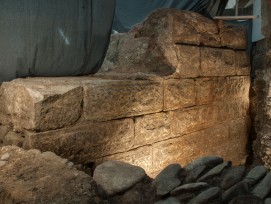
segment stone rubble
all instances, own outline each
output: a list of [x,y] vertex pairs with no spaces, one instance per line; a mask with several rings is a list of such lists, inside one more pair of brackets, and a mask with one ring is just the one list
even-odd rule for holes
[[[51,152],[46,152],[42,153],[38,150],[23,150],[18,147],[12,146],[0,147],[0,203],[65,203],[138,204],[181,204],[185,203],[192,204],[221,204],[219,203],[242,204],[248,203],[251,204],[270,203],[271,199],[271,174],[262,166],[257,166],[250,169],[243,166],[233,167],[229,161],[224,162],[222,158],[213,156],[200,158],[183,167],[177,163],[170,164],[165,168],[153,179],[149,177],[141,167],[118,161],[109,161],[97,166],[94,171],[93,178],[89,175],[76,169],[74,165],[66,159],[62,159]],[[191,172],[195,172],[197,169],[197,177],[202,178],[205,182],[191,181]],[[202,165],[205,168],[198,168]]]

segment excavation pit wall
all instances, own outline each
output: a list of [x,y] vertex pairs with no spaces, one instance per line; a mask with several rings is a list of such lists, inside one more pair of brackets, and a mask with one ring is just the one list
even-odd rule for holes
[[[250,128],[249,107],[250,68],[249,59],[245,50],[244,39],[230,28],[221,29],[217,24],[196,14],[184,12],[188,20],[195,19],[208,22],[213,29],[207,29],[209,25],[204,25],[210,36],[216,35],[217,43],[199,43],[198,39],[203,39],[204,30],[196,29],[198,33],[195,43],[191,40],[183,46],[164,39],[162,44],[159,36],[146,37],[147,35],[148,19],[132,33],[111,37],[117,41],[112,40],[105,62],[100,72],[96,76],[82,77],[36,78],[17,79],[10,82],[5,82],[1,85],[0,94],[0,138],[2,145],[15,145],[28,149],[38,149],[42,151],[51,151],[62,157],[81,164],[98,163],[109,160],[119,160],[143,167],[149,176],[154,176],[166,166],[171,163],[176,162],[184,165],[201,156],[217,155],[231,161],[236,165],[244,163],[248,153],[247,149],[249,126]],[[152,49],[161,52],[157,57],[151,56],[147,58],[142,57],[148,55],[150,46],[138,46],[133,40],[144,44],[147,37],[152,42]],[[129,52],[117,52],[123,50],[134,45],[134,56]],[[180,15],[166,9],[168,16]],[[152,68],[155,64],[161,68],[156,71]],[[128,42],[121,45],[120,39]],[[174,33],[168,32],[169,36],[173,37]],[[169,24],[175,21],[165,20]],[[181,51],[174,48],[186,48]],[[223,39],[223,32],[228,34]],[[199,26],[197,23],[189,26]]]

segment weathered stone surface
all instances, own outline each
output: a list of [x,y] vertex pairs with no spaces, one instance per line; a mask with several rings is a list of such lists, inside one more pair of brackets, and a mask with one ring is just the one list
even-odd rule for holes
[[[215,148],[228,140],[228,127],[224,125],[217,126],[193,133],[176,138],[163,141],[153,144],[153,162],[154,160],[153,167],[155,169],[161,169],[172,162],[176,162],[185,165],[197,158],[202,156],[211,155],[219,155],[223,152],[225,152],[225,149],[221,149]],[[233,150],[227,149],[227,154]],[[211,140],[209,138],[217,138]]]
[[251,195],[242,195],[240,196],[239,196],[233,199],[229,204],[248,204],[246,203],[253,204],[264,204],[264,202],[259,197]]
[[164,106],[163,110],[165,111],[178,109],[195,105],[195,84],[193,79],[182,79],[184,80],[178,79],[170,79],[165,81],[164,88]]
[[174,135],[181,135],[185,134],[206,128],[214,125],[216,121],[217,111],[218,110],[214,109],[212,105],[206,105],[204,106],[198,106],[190,108],[174,111],[173,132]]
[[10,154],[5,166],[0,167],[0,185],[1,189],[0,198],[0,203],[54,203],[58,204],[67,203],[101,203],[102,201],[97,197],[95,184],[91,177],[84,173],[77,170],[71,166],[67,160],[59,158],[54,154],[50,152],[46,152],[42,153],[37,150],[32,150],[26,151],[14,146],[7,146],[0,149],[0,155]]
[[236,51],[235,54],[236,70],[236,74],[239,75],[250,75],[250,58],[247,52],[245,51]]
[[[82,88],[78,85],[80,82],[80,78],[61,78],[56,83],[55,79],[48,78],[34,79],[28,78],[30,79],[17,79],[11,82],[6,82],[1,85],[0,93],[1,99],[0,122],[3,124],[7,124],[12,123],[13,126],[18,129],[43,130],[47,130],[60,128],[64,126],[73,124],[80,118],[82,110],[81,104],[82,102]],[[70,84],[66,82],[70,80]]]
[[135,137],[134,139],[135,147],[139,146],[143,146],[147,144],[151,144],[170,138],[172,134],[172,128],[171,126],[173,117],[172,112],[168,112],[166,113],[158,113],[136,117],[135,120]]
[[156,170],[158,169],[153,169],[152,166],[152,150],[150,146],[145,146],[125,152],[116,154],[109,156],[103,157],[100,161],[96,159],[97,163],[105,162],[103,161],[116,160],[121,161],[129,163],[133,165],[139,166],[145,169],[145,170],[149,176],[153,177],[157,175]]
[[106,196],[111,196],[129,189],[130,188],[143,179],[146,175],[144,169],[140,168],[141,167],[131,165],[123,162],[117,161],[108,161],[96,167],[93,177],[97,184],[102,194],[103,190]]
[[42,151],[52,151],[59,155],[63,157],[79,163],[83,163],[92,162],[96,159],[109,155],[120,152],[126,151],[132,149],[133,145],[134,133],[134,124],[132,119],[124,119],[120,120],[98,123],[93,123],[79,124],[73,127],[70,127],[58,130],[36,133],[27,132],[25,136],[26,136],[26,140],[23,147],[27,149],[34,148],[38,149]]
[[220,29],[221,45],[227,47],[234,49],[240,49],[245,50],[247,47],[247,32],[245,28],[241,26],[232,25],[224,23],[222,22],[224,21],[220,21],[219,26]]
[[189,204],[195,204],[193,203],[202,204],[207,203],[213,200],[214,199],[219,197],[221,193],[221,189],[217,187],[213,187],[211,188],[210,188],[202,192],[189,202]]
[[[246,99],[248,102],[248,98],[250,83],[250,78],[248,77],[235,76],[231,77],[210,77],[200,78],[196,79],[196,103],[197,105],[206,104],[211,102],[225,100],[225,98],[238,97],[242,97],[242,101],[243,100]],[[247,96],[247,98],[243,98],[245,96]],[[240,102],[240,99],[236,99],[239,100]]]
[[222,162],[224,163],[220,164],[213,168],[201,177],[198,179],[198,183],[199,182],[207,181],[207,180],[220,175],[224,169],[231,166],[231,162],[227,161],[228,162]]
[[222,179],[220,185],[223,190],[225,190],[231,187],[240,181],[241,181],[245,173],[245,169],[246,170],[244,166],[241,166],[237,167],[232,167],[226,171],[225,175],[222,176]]
[[244,180],[249,186],[253,186],[254,185],[266,175],[267,169],[263,166],[257,166],[255,167],[249,171],[249,172],[244,179]]
[[132,81],[103,80],[84,86],[84,119],[88,121],[104,121],[126,117],[158,112],[162,110],[163,106],[163,89],[161,84],[155,82],[147,81]]
[[181,184],[180,174],[182,170],[180,164],[174,163],[176,164],[171,164],[165,168],[157,175],[153,181],[153,186],[155,187],[157,196],[163,196],[169,193],[174,189]]
[[0,144],[2,144],[4,139],[6,135],[9,131],[9,130],[8,126],[6,126],[0,125]]
[[220,76],[235,75],[235,51],[231,50],[212,48],[203,47],[200,51],[201,51],[201,72],[202,76]]
[[200,64],[200,58],[201,60],[200,53],[200,48],[195,46],[183,45],[178,45],[178,44],[174,46],[176,54],[177,62],[177,64],[173,64],[176,68],[175,72],[172,75],[176,77],[197,77],[201,75]]
[[5,137],[3,141],[3,145],[7,146],[10,145],[14,145],[20,147],[24,146],[23,145],[24,139],[21,134],[11,131],[9,131]]
[[189,192],[198,191],[206,188],[210,186],[207,183],[203,182],[198,182],[196,183],[191,183],[182,185],[176,188],[169,193],[174,196],[175,196],[180,194]]
[[267,196],[271,191],[271,184],[270,186],[271,180],[271,172],[269,172],[257,186],[253,189],[252,193],[256,196],[260,197],[261,199],[265,199]]

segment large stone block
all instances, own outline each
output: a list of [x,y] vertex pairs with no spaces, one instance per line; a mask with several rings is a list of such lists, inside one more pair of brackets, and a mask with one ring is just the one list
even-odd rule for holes
[[202,47],[201,50],[201,75],[204,76],[223,76],[234,75],[236,74],[235,67],[235,53],[233,50],[225,49],[212,48]]
[[178,109],[195,105],[195,84],[193,79],[169,79],[164,82],[164,106],[163,110],[165,111]]
[[158,112],[163,109],[163,86],[159,83],[148,81],[135,81],[129,80],[123,81],[103,80],[99,81],[99,82],[86,85],[84,88],[84,119],[90,121],[104,121],[126,117],[141,115]]
[[249,54],[245,51],[236,51],[235,54],[236,70],[237,75],[244,75],[246,76],[250,75],[250,59]]
[[[215,147],[220,144],[227,141],[229,137],[228,129],[227,125],[223,124],[223,125],[214,126],[210,128],[200,131],[193,133],[188,134],[180,137],[159,142],[153,145],[153,169],[161,170],[162,169],[169,164],[175,162],[179,163],[183,166],[195,159],[201,156],[212,155],[219,155]],[[232,155],[232,152],[226,152],[231,155]]]
[[37,133],[25,132],[25,138],[26,136],[23,148],[28,149],[33,148],[38,149],[42,151],[51,151],[62,157],[67,158],[77,163],[83,163],[92,162],[96,159],[108,155],[114,154],[120,152],[126,151],[133,148],[134,132],[134,124],[132,119],[125,119],[123,120],[119,120],[92,124],[88,123],[84,124],[79,124],[73,127],[63,128],[63,129]]
[[11,82],[6,82],[1,85],[0,96],[1,98],[0,123],[5,124],[9,124],[20,130],[24,129],[35,130],[47,130],[60,128],[64,126],[74,124],[80,117],[82,112],[82,108],[81,106],[83,97],[83,89],[78,84],[76,85],[71,79],[70,83],[65,82],[65,77],[56,82],[55,79],[48,78],[48,79],[43,78],[39,79],[18,79]]
[[135,147],[142,146],[149,144],[150,144],[170,138],[172,135],[172,118],[173,114],[172,112],[168,112],[166,113],[159,113],[147,115],[135,118],[135,142],[134,140]]
[[199,105],[208,103],[216,101],[224,100],[225,98],[236,97],[236,96],[245,98],[244,97],[248,98],[250,85],[250,77],[234,76],[232,77],[224,77],[200,78],[196,79],[196,104]]
[[183,135],[188,133],[197,131],[214,125],[216,121],[217,115],[217,109],[215,109],[213,105],[205,105],[203,106],[198,106],[190,108],[174,111],[173,130],[173,134],[177,136],[178,135]]
[[174,46],[176,54],[177,61],[173,65],[176,69],[174,73],[172,75],[175,77],[197,77],[201,74],[200,69],[200,48],[196,46],[182,45],[177,44],[177,45]]
[[242,26],[234,25],[227,24],[222,21],[221,20],[218,24],[218,25],[220,29],[221,45],[227,47],[234,49],[238,49],[245,50],[247,47],[247,33],[246,28]]

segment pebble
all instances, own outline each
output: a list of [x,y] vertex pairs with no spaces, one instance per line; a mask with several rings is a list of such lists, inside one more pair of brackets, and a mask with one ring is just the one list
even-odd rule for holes
[[253,194],[263,199],[267,197],[267,196],[271,191],[271,172],[269,172],[257,186],[253,189],[252,194]]
[[187,171],[189,171],[196,168],[197,167],[204,165],[212,167],[217,166],[219,164],[223,163],[223,158],[216,156],[209,156],[205,157],[202,157],[193,161],[187,165],[184,169]]
[[169,197],[169,198],[162,200],[161,200],[157,202],[154,203],[156,204],[181,204],[179,200],[178,199],[173,197]]
[[246,170],[244,166],[239,166],[235,167],[231,167],[222,178],[220,185],[223,190],[225,190],[231,187],[240,181],[241,181],[244,176]]
[[267,171],[265,167],[263,166],[257,166],[252,169],[251,169],[247,175],[244,180],[246,182],[251,186],[255,185],[258,181],[259,181],[265,176]]
[[1,156],[0,160],[4,161],[8,161],[10,157],[10,154],[9,153],[5,153]]
[[185,178],[185,182],[188,183],[195,182],[202,174],[207,168],[207,166],[205,165],[201,165],[203,166],[199,166],[189,171],[188,172],[186,177]]
[[212,187],[202,192],[189,202],[189,204],[201,204],[208,203],[212,200],[220,196],[221,193],[221,189],[218,187]]
[[236,196],[241,195],[245,195],[249,194],[249,190],[248,185],[246,182],[241,181],[230,188],[223,193],[222,200],[223,202],[227,203],[236,197]]
[[153,186],[155,187],[157,196],[163,196],[169,193],[174,189],[181,184],[180,174],[182,170],[180,164],[174,163],[169,165],[160,172],[153,181]]
[[184,193],[196,191],[198,191],[206,188],[210,186],[207,183],[203,182],[199,182],[197,183],[191,183],[180,186],[171,191],[170,194],[174,196]]
[[204,175],[198,179],[198,183],[199,182],[205,181],[213,177],[221,174],[221,173],[224,169],[225,168],[231,166],[231,162],[229,161],[225,162],[222,162],[224,163],[220,164],[213,168]]
[[261,200],[263,199],[258,198],[257,196],[251,195],[241,195],[237,197],[232,200],[229,204],[262,204],[265,203]]
[[271,198],[267,198],[266,200],[265,198],[264,204],[271,204]]
[[0,167],[2,167],[6,165],[7,163],[7,161],[0,161]]

